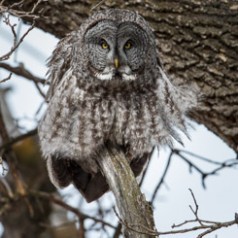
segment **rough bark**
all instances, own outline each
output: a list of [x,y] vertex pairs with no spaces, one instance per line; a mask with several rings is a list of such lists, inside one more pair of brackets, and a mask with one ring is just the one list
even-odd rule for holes
[[120,213],[120,217],[123,227],[123,231],[124,237],[133,238],[151,238],[155,237],[156,232],[155,225],[153,220],[153,216],[152,207],[147,203],[143,194],[141,194],[140,189],[134,175],[124,154],[125,153],[121,153],[116,149],[111,149],[114,147],[109,147],[108,150],[102,150],[98,157],[97,163],[98,162],[108,182],[109,186],[115,197],[117,206]]
[[[183,84],[195,82],[198,86],[202,96],[202,100],[199,108],[193,111],[190,115],[195,121],[203,124],[226,142],[226,143],[238,153],[238,81],[237,77],[238,61],[238,5],[237,1],[231,0],[182,0],[178,1],[174,0],[149,0],[145,1],[132,0],[128,1],[103,1],[97,9],[107,6],[112,7],[118,7],[136,10],[142,14],[150,23],[154,29],[158,40],[162,60],[169,74],[176,83]],[[36,24],[39,28],[60,38],[69,32],[78,28],[81,23],[90,13],[99,1],[81,0],[83,1],[70,0],[64,1],[52,0],[50,1],[44,1],[37,6],[36,13],[41,15]],[[22,10],[31,10],[33,5],[36,1],[30,0],[23,3]],[[9,0],[4,2],[5,5],[9,5],[16,1]]]

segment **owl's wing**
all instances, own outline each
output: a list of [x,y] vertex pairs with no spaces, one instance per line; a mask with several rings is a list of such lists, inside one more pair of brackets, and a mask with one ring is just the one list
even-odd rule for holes
[[63,77],[65,73],[70,67],[70,62],[72,57],[73,49],[73,44],[75,40],[74,35],[73,33],[69,34],[58,42],[57,46],[53,52],[52,56],[49,60],[47,65],[49,68],[47,75],[48,76],[47,81],[50,85],[46,98],[48,102],[54,94],[57,86]]
[[[52,156],[47,159],[47,167],[49,175],[51,181],[55,186],[60,188],[68,186],[71,182],[77,188],[87,201],[87,202],[91,202],[101,197],[105,193],[109,190],[109,187],[106,180],[104,176],[100,171],[95,174],[91,174],[83,170],[79,163],[75,160],[71,160],[70,158],[60,158]],[[146,163],[151,156],[151,153],[145,153],[138,158],[133,158],[130,164],[132,170],[137,177],[142,171]]]
[[106,192],[107,192],[109,188],[105,178],[100,171],[93,175],[84,171],[77,161],[67,158],[60,158],[52,156],[47,159],[47,167],[49,176],[51,181],[56,187],[61,188],[65,187],[72,183],[80,192],[88,202],[92,202],[100,197]]

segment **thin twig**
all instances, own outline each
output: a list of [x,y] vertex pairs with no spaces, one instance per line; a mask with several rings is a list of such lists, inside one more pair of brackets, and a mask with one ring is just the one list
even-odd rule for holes
[[91,12],[101,7],[101,6],[105,1],[106,0],[103,0],[99,1],[95,6],[91,6],[93,7],[90,9],[90,13]]
[[153,193],[152,197],[150,202],[153,203],[159,190],[161,186],[164,182],[166,176],[171,163],[171,160],[173,155],[173,151],[171,149],[171,152],[168,158],[168,160],[163,174]]
[[174,154],[175,154],[189,165],[190,169],[195,169],[201,176],[202,182],[202,186],[206,189],[205,180],[208,176],[215,175],[217,174],[217,172],[225,168],[230,168],[235,166],[238,165],[238,161],[236,159],[230,160],[230,159],[220,163],[213,160],[208,159],[198,155],[195,156],[195,154],[187,152],[186,153],[193,156],[194,157],[201,159],[206,162],[212,164],[219,165],[219,167],[209,172],[205,172],[196,165],[190,160],[183,155],[181,154],[186,152],[183,150],[173,149]]
[[0,151],[7,150],[9,150],[13,144],[14,144],[26,138],[37,134],[37,129],[38,128],[34,129],[30,131],[29,131],[26,133],[11,139],[10,139],[5,143],[0,146]]
[[23,77],[31,81],[34,81],[35,83],[39,83],[44,85],[46,82],[46,80],[42,78],[38,77],[34,75],[28,70],[25,68],[23,64],[18,65],[20,66],[14,67],[6,63],[0,63],[0,68],[2,68],[11,72],[15,74]]
[[198,159],[202,160],[202,161],[217,165],[220,165],[221,163],[214,160],[210,159],[207,158],[196,154],[189,151],[188,151],[181,149],[179,151],[180,153],[184,153]]
[[195,207],[193,209],[191,205],[189,206],[193,213],[195,217],[195,219],[191,220],[187,220],[181,223],[176,225],[175,224],[171,227],[174,228],[176,228],[181,227],[187,224],[190,224],[198,222],[199,224],[199,226],[194,226],[190,228],[184,229],[178,229],[170,231],[163,232],[159,232],[159,235],[177,234],[182,233],[187,233],[198,230],[205,230],[197,236],[197,238],[201,238],[210,233],[216,230],[237,224],[238,224],[238,219],[236,219],[236,215],[234,220],[226,222],[220,222],[210,221],[204,220],[199,218],[198,213],[198,211],[199,207],[194,194],[192,190],[190,189],[188,190],[190,191]]
[[17,43],[16,38],[16,37],[14,33],[14,25],[10,25],[9,23],[10,28],[11,27],[14,37],[14,43],[12,47],[9,52],[0,57],[0,61],[3,61],[9,59],[10,57],[13,53],[18,48],[25,38],[34,27],[35,25],[35,19],[33,19],[33,23],[32,24],[22,36]]
[[0,83],[3,83],[11,79],[12,73],[10,73],[7,77],[1,80],[0,79]]
[[[1,2],[0,7],[0,13],[9,13],[9,14],[19,18],[31,18],[36,19],[40,17],[39,15],[35,15],[34,12],[36,11],[37,5],[38,7],[43,0],[38,0],[33,6],[32,10],[27,12],[19,10],[20,8],[21,10],[23,3],[26,1],[22,0],[22,1],[15,3],[14,3],[11,5],[5,6],[3,5],[4,1]],[[42,11],[38,11],[39,14]]]
[[80,219],[90,219],[99,223],[103,223],[105,225],[114,229],[116,229],[116,227],[111,224],[107,222],[97,218],[93,216],[90,216],[79,211],[78,209],[67,204],[63,201],[60,199],[59,199],[52,195],[45,192],[34,191],[30,191],[30,194],[34,195],[35,197],[39,197],[47,200],[56,204],[73,213]]

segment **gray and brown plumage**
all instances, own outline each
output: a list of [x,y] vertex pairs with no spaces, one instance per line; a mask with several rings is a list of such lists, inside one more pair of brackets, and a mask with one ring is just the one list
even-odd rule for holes
[[39,126],[39,134],[42,152],[47,161],[49,176],[54,185],[58,187],[65,187],[72,182],[89,202],[98,198],[108,190],[107,184],[96,162],[96,157],[100,151],[110,146],[114,146],[124,152],[136,176],[140,174],[154,147],[164,145],[171,144],[172,139],[180,140],[176,130],[178,129],[186,133],[185,114],[187,110],[195,105],[195,98],[192,93],[185,92],[172,85],[163,70],[157,53],[154,35],[150,27],[140,15],[133,11],[114,9],[109,9],[102,11],[96,12],[83,23],[78,30],[71,33],[59,42],[49,63],[49,75],[50,85],[48,96],[49,103],[48,108]]

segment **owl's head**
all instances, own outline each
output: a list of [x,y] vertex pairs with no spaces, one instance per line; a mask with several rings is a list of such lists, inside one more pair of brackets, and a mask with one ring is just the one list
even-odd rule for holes
[[47,96],[48,101],[53,96],[57,86],[63,78],[67,77],[67,72],[73,72],[81,76],[82,80],[89,79],[95,79],[106,82],[115,79],[119,79],[119,81],[141,83],[141,79],[145,82],[154,84],[153,80],[159,77],[150,77],[150,75],[158,75],[158,66],[161,67],[155,42],[155,37],[148,23],[136,12],[128,10],[111,9],[98,11],[93,14],[80,26],[79,30],[71,32],[65,38],[61,39],[53,53],[48,64],[49,68],[48,73],[48,79],[51,83]]
[[120,79],[129,81],[134,80],[142,73],[145,71],[146,66],[151,65],[154,60],[152,54],[155,55],[155,44],[153,40],[154,38],[151,30],[142,17],[135,12],[125,10],[111,9],[92,15],[86,23],[86,28],[83,37],[83,47],[87,54],[87,66],[91,74],[96,78],[102,80]]

